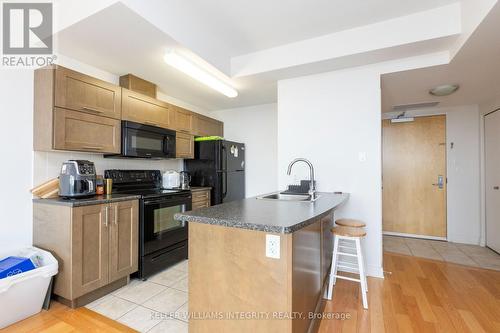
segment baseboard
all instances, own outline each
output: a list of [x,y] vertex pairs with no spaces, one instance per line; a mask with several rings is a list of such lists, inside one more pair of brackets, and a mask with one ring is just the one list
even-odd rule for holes
[[385,231],[384,230],[383,235],[394,236],[404,237],[413,238],[427,239],[434,240],[438,240],[447,241],[447,238],[445,237],[440,237],[423,235],[413,234],[401,233],[393,232],[389,232]]
[[383,279],[384,277],[383,268],[378,266],[372,265],[367,265],[367,275],[371,277],[381,278]]

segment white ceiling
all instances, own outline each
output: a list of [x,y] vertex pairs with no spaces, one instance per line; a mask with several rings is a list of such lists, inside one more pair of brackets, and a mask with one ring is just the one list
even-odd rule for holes
[[[500,40],[499,36],[500,26],[500,3],[497,3],[468,40],[450,64],[396,73],[387,74],[382,77],[382,104],[383,112],[391,112],[393,106],[438,101],[440,107],[446,107],[462,105],[476,104],[486,101],[500,94]],[[428,94],[429,89],[442,84],[456,84],[460,84],[460,89],[455,93],[446,97],[435,97]]]
[[181,2],[186,12],[191,13],[191,18],[211,31],[227,45],[230,52],[229,56],[236,56],[340,31],[422,11],[458,2],[458,0],[348,0],[288,0],[284,1],[268,0],[218,0],[214,1],[200,0],[175,0],[170,2]]
[[[437,38],[356,54],[287,68],[259,75],[245,76],[230,79],[239,92],[239,97],[231,99],[215,92],[165,64],[162,59],[166,48],[175,46],[190,50],[227,73],[232,55],[299,40],[393,17],[452,3],[452,0],[434,0],[411,1],[391,0],[315,1],[295,0],[288,1],[286,7],[279,1],[264,2],[260,1],[224,0],[209,1],[193,0],[151,0],[146,2],[139,0],[127,0],[117,1],[110,6],[107,0],[100,11],[58,32],[55,37],[57,51],[61,54],[117,75],[132,73],[157,84],[163,93],[206,110],[223,109],[277,102],[277,80],[365,64],[446,50],[453,41],[452,34],[445,38]],[[352,43],[364,44],[362,35]],[[436,37],[440,28],[436,28]]]
[[[207,110],[213,110],[233,107],[234,103],[241,105],[252,105],[269,103],[275,100],[276,90],[276,82],[271,80],[261,80],[257,83],[253,78],[238,79],[233,83],[240,92],[240,96],[236,99],[230,99],[208,88],[197,81],[169,66],[162,59],[167,48],[180,46],[177,42],[133,11],[121,3],[117,3],[59,32],[55,36],[56,49],[58,53],[116,75],[131,73],[157,84],[160,91],[168,95]],[[254,90],[248,88],[256,86],[259,88]]]

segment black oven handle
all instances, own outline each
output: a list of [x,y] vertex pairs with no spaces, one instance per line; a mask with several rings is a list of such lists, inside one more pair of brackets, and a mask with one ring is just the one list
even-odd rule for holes
[[186,197],[177,198],[169,197],[165,197],[153,199],[147,199],[144,201],[144,205],[148,205],[162,203],[167,203],[172,205],[170,206],[175,206],[181,204],[186,204],[190,202],[191,202],[191,196],[184,196]]

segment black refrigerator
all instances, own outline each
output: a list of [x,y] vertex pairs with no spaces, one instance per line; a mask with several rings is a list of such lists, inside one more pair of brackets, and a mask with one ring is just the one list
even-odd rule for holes
[[245,144],[222,140],[215,140],[213,141],[207,141],[195,142],[195,158],[192,160],[185,160],[184,165],[184,170],[189,172],[191,176],[191,186],[203,186],[212,187],[211,196],[211,203],[214,205],[245,198]]

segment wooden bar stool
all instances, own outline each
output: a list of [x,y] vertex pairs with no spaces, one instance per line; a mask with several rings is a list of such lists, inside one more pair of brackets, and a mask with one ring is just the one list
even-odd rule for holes
[[[363,257],[361,246],[361,240],[366,234],[365,229],[361,228],[338,226],[330,229],[334,236],[334,247],[327,294],[327,299],[332,300],[333,288],[338,278],[355,282],[359,282],[361,287],[362,300],[364,309],[368,309],[367,294],[367,283]],[[349,277],[337,274],[339,268],[345,271],[350,271],[359,274],[359,279]],[[357,264],[347,263],[339,260],[339,256],[354,257],[357,259]],[[353,242],[355,246],[353,247],[348,247],[340,244],[340,241],[346,241]],[[338,250],[345,247],[346,251],[342,250]]]
[[362,228],[366,227],[366,224],[362,221],[354,219],[350,219],[344,218],[343,219],[339,219],[335,221],[335,224],[339,226],[349,227],[358,228]]

